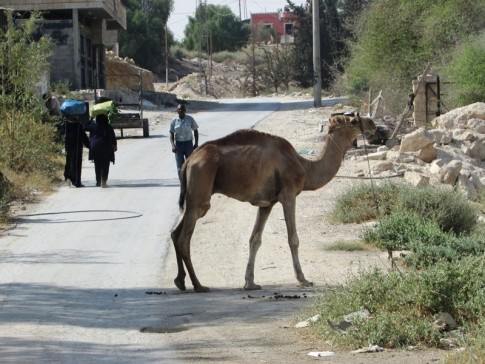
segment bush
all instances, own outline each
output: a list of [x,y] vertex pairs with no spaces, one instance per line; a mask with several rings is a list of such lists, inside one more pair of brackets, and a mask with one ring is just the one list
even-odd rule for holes
[[458,234],[468,234],[476,227],[478,216],[476,209],[459,193],[445,189],[433,187],[417,188],[407,185],[389,182],[385,182],[379,185],[373,184],[360,184],[346,191],[338,197],[332,215],[337,220],[344,223],[359,223],[388,215],[397,210],[414,213],[426,220],[437,223],[442,231]]
[[424,219],[436,222],[443,232],[451,232],[457,234],[470,233],[476,225],[478,217],[477,213],[470,203],[459,193],[445,189],[433,187],[417,188],[408,187],[398,195],[400,209],[414,212]]
[[[382,346],[403,347],[410,345],[438,346],[440,338],[449,335],[432,328],[435,313],[448,312],[453,316],[459,325],[463,325],[471,332],[479,332],[485,312],[485,289],[483,285],[485,278],[485,254],[477,257],[466,258],[457,262],[436,264],[425,271],[402,274],[395,270],[386,273],[376,269],[362,273],[350,279],[346,286],[321,296],[314,306],[314,313],[320,314],[321,318],[313,327],[315,331],[338,346],[353,348],[374,344]],[[352,322],[352,326],[345,333],[331,328],[327,322],[342,322],[343,316],[365,308],[370,311],[372,317],[358,319]]]
[[346,191],[338,197],[332,215],[333,218],[343,223],[359,223],[375,219],[382,215],[388,214],[392,210],[396,204],[396,196],[399,192],[404,187],[398,184],[390,183],[386,182],[378,185],[374,184],[359,184]]
[[373,244],[382,249],[391,250],[410,249],[412,244],[418,237],[423,236],[423,231],[430,228],[429,224],[424,223],[422,219],[416,214],[403,211],[397,211],[380,219],[379,223],[375,227],[364,230],[363,236],[365,243]]

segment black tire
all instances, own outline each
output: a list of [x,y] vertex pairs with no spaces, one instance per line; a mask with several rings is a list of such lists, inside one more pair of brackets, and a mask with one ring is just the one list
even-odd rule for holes
[[149,137],[149,126],[148,119],[144,119],[142,120],[143,132],[143,137]]

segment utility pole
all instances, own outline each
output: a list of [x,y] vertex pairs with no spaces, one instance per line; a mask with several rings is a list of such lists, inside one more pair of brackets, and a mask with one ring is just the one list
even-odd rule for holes
[[[198,0],[199,5],[196,9],[198,16],[197,22],[198,24],[198,28],[199,48],[198,52],[199,70],[199,83],[202,93],[203,91],[202,86],[203,88],[202,80],[205,85],[205,94],[208,94],[208,89],[207,76],[202,63],[202,55],[203,41],[207,43],[206,34],[206,21],[207,17],[206,12],[206,4],[207,0]],[[196,5],[198,1],[196,0]]]
[[313,82],[314,86],[314,107],[321,107],[321,82],[320,47],[320,38],[319,15],[319,0],[313,0],[313,5],[312,9],[313,13],[313,62],[314,78]]

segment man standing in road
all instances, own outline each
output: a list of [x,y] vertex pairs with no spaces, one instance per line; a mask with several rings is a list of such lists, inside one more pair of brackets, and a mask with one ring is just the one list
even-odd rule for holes
[[180,171],[182,166],[185,161],[198,146],[199,133],[198,132],[198,126],[193,117],[186,115],[186,106],[180,103],[177,107],[178,117],[173,118],[170,125],[170,139],[172,147],[172,151],[175,155],[178,175],[180,180]]

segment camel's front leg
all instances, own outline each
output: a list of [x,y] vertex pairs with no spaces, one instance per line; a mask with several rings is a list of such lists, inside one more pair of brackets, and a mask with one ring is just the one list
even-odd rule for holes
[[187,290],[186,289],[185,282],[185,277],[186,275],[181,254],[179,253],[179,249],[177,248],[181,230],[184,222],[184,217],[182,219],[174,230],[171,234],[171,236],[174,246],[176,254],[177,264],[178,268],[178,272],[177,277],[173,280],[177,288],[183,291]]
[[256,254],[260,247],[262,242],[262,235],[265,225],[270,214],[272,210],[273,205],[268,207],[259,207],[256,220],[250,240],[250,249],[249,258],[246,270],[245,279],[245,283],[244,290],[256,290],[261,289],[261,286],[254,284],[254,267]]
[[310,282],[306,280],[302,271],[299,259],[298,249],[299,247],[299,240],[296,229],[295,212],[296,200],[296,196],[289,196],[286,200],[282,202],[288,236],[288,241],[292,256],[293,264],[294,269],[296,277],[299,283],[298,286],[306,287],[313,286],[313,282]]
[[181,290],[185,290],[185,284],[184,280],[186,275],[183,265],[184,262],[196,292],[205,292],[209,291],[209,288],[202,286],[197,277],[191,261],[190,248],[191,238],[195,228],[197,216],[188,210],[187,209],[182,220],[172,234],[172,239],[175,239],[178,234],[178,239],[174,240],[174,244],[176,252],[178,268],[178,274],[174,281],[175,285]]

